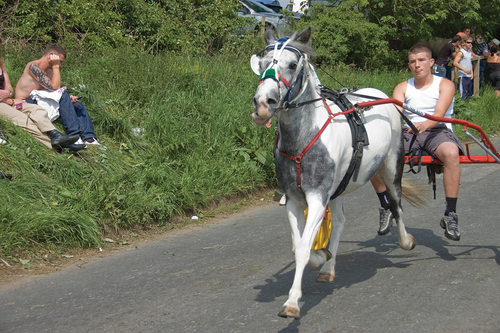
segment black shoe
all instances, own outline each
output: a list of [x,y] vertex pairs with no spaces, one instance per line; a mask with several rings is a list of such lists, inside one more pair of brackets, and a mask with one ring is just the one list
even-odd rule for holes
[[0,172],[0,179],[6,179],[10,180],[12,179],[12,175],[11,174],[7,174]]
[[61,133],[56,129],[47,132],[47,134],[51,140],[51,144],[53,148],[58,148],[70,145],[77,141],[79,137],[79,134],[71,135],[64,135]]
[[380,215],[379,220],[379,226],[378,233],[379,235],[383,235],[387,234],[390,230],[393,224],[393,217],[392,213],[389,209],[385,209],[382,207],[380,207],[379,210]]
[[440,226],[445,230],[444,234],[447,238],[455,241],[459,241],[460,239],[460,232],[458,226],[458,217],[456,213],[457,212],[450,212],[448,216],[444,215],[440,222]]
[[85,144],[70,144],[72,145],[67,145],[63,147],[60,147],[56,149],[59,153],[63,153],[66,149],[70,151],[71,152],[76,152],[81,150],[87,148]]

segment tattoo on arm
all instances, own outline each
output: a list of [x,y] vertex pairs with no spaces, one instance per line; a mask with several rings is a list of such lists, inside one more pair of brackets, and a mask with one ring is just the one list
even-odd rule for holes
[[42,71],[40,67],[34,64],[29,65],[29,70],[32,75],[39,83],[42,87],[48,90],[54,90],[52,83],[48,76]]

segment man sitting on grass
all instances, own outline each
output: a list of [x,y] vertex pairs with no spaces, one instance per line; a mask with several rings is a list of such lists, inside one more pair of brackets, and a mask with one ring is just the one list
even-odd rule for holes
[[[60,74],[61,66],[66,57],[66,52],[59,44],[52,44],[46,47],[44,54],[40,59],[29,62],[26,66],[23,73],[16,86],[15,97],[24,99],[29,103],[38,104],[30,97],[32,92],[38,90],[54,91],[61,88],[61,78]],[[76,141],[79,144],[98,144],[91,119],[84,105],[78,101],[77,96],[70,96],[65,90],[61,96],[59,102],[59,115],[66,132],[69,135],[79,134],[81,140]]]

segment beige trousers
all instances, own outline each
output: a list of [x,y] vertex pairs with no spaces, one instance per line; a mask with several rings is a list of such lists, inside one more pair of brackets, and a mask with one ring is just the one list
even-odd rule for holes
[[52,149],[51,141],[46,132],[50,131],[55,129],[48,117],[46,110],[35,104],[23,103],[23,108],[19,110],[4,103],[0,103],[0,115],[11,121],[16,125],[21,127],[29,132],[38,140],[43,144]]

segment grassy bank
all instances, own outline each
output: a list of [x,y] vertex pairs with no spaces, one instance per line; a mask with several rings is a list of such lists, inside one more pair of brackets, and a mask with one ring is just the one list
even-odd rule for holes
[[[1,119],[0,126],[9,136],[8,144],[0,146],[0,171],[13,174],[13,181],[1,180],[2,200],[0,207],[0,256],[9,257],[19,250],[35,247],[55,248],[68,247],[99,247],[105,231],[143,226],[168,224],[176,214],[195,212],[202,217],[204,206],[229,196],[248,193],[253,190],[275,184],[272,151],[273,131],[251,123],[252,99],[258,80],[249,67],[249,56],[233,55],[202,58],[174,55],[153,56],[128,49],[113,50],[102,56],[85,58],[68,58],[64,65],[63,82],[74,95],[83,95],[82,101],[89,110],[100,142],[106,146],[106,151],[94,146],[77,154],[58,154],[46,148],[24,131]],[[318,70],[322,82],[332,88],[351,87],[377,87],[390,95],[396,84],[409,77],[409,72],[369,72],[344,67],[324,69],[336,79]],[[499,127],[499,102],[495,100],[492,90],[487,90],[482,97],[465,104],[458,103],[457,114],[478,123],[491,133]],[[25,62],[40,55],[25,55],[6,58],[12,82],[17,82]]]

